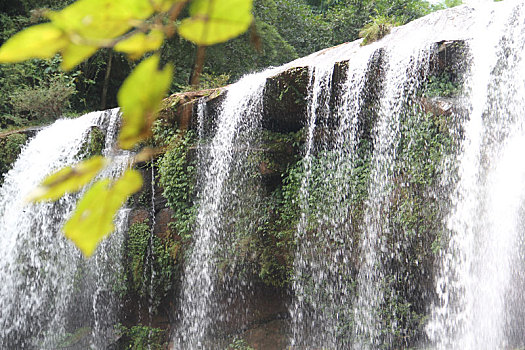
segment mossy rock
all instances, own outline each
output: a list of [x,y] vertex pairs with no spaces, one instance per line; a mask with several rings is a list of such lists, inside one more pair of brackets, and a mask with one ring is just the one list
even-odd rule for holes
[[263,100],[263,127],[273,131],[282,132],[294,132],[300,130],[305,124],[306,109],[307,105],[306,99],[308,94],[309,76],[309,67],[295,67],[287,70],[273,77],[267,78]]
[[101,155],[104,149],[105,145],[106,136],[104,132],[100,128],[96,126],[92,126],[90,129],[88,138],[83,144],[80,149],[79,154],[83,159],[86,159],[96,155]]
[[12,165],[16,160],[21,152],[22,146],[26,143],[28,138],[25,134],[21,133],[14,133],[0,139],[0,184],[3,183],[3,175],[11,169]]

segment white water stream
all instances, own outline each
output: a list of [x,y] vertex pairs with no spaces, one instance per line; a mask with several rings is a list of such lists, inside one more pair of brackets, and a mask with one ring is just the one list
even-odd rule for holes
[[[249,76],[228,87],[214,126],[208,129],[199,121],[197,215],[190,249],[185,261],[179,320],[173,341],[175,349],[212,349],[224,347],[217,340],[231,320],[242,320],[250,310],[236,307],[249,299],[254,286],[240,274],[232,231],[253,232],[255,223],[247,213],[255,203],[245,200],[253,180],[246,169],[254,136],[261,128],[265,80],[291,67],[309,67],[310,78],[305,121],[306,136],[300,194],[300,218],[297,228],[289,311],[291,328],[290,343],[294,348],[371,349],[411,346],[441,349],[511,349],[525,346],[525,235],[525,117],[525,5],[519,1],[506,0],[498,3],[481,2],[433,14],[394,30],[390,36],[363,48],[356,42],[323,51],[275,69]],[[114,290],[120,269],[125,209],[117,220],[118,231],[102,244],[94,257],[86,261],[59,231],[79,196],[70,194],[56,203],[28,204],[23,200],[46,174],[78,160],[91,126],[98,126],[107,133],[104,154],[116,160],[105,176],[117,175],[127,166],[129,154],[113,150],[118,111],[94,112],[74,120],[60,120],[38,133],[23,149],[0,190],[0,348],[59,348],[74,336],[76,343],[70,347],[104,349],[115,340],[112,333],[119,305]],[[466,78],[456,103],[467,112],[449,117],[457,123],[459,154],[446,154],[436,169],[438,184],[426,187],[408,178],[407,161],[397,150],[420,141],[403,125],[420,107],[420,92],[434,68],[441,42],[464,39]],[[430,256],[429,245],[413,243],[428,238],[425,223],[409,232],[399,232],[400,203],[410,203],[411,189],[424,188],[425,205],[443,205],[442,196],[448,197],[446,215],[436,215],[444,231],[433,232],[435,256]],[[420,261],[408,261],[422,245],[433,270],[421,272],[417,281],[407,279],[415,275],[406,266],[419,266]],[[365,189],[355,189],[350,180],[355,176],[367,176]],[[334,64],[345,61],[344,78],[338,82]],[[408,305],[414,291],[425,295],[413,297],[425,305]],[[362,141],[370,141],[367,155],[359,154]],[[413,335],[403,322],[419,329],[417,344]],[[204,116],[206,107],[199,104],[199,114]],[[358,173],[368,166],[369,174]],[[422,280],[431,283],[416,286]]]
[[47,174],[78,161],[82,154],[81,148],[88,139],[91,127],[99,127],[107,134],[104,154],[115,159],[114,165],[105,170],[103,176],[115,176],[128,166],[129,154],[113,151],[117,123],[119,118],[117,110],[93,112],[76,119],[59,120],[41,131],[25,145],[18,159],[5,177],[4,183],[0,190],[0,319],[0,349],[52,349],[67,345],[71,349],[102,348],[115,341],[114,327],[119,304],[115,294],[116,278],[121,268],[121,248],[126,212],[121,210],[116,223],[117,231],[101,244],[94,256],[88,260],[84,259],[77,248],[62,235],[60,229],[74,207],[78,195],[67,195],[55,203],[28,204],[25,199],[28,195]]

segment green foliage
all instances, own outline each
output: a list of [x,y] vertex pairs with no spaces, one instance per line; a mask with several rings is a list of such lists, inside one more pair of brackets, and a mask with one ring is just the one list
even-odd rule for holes
[[254,348],[250,347],[246,342],[244,339],[238,338],[237,337],[233,339],[233,340],[228,346],[226,349],[227,350],[254,350]]
[[4,115],[0,120],[0,126],[6,127],[10,125],[16,126],[31,125],[41,125],[50,122],[65,113],[73,111],[73,106],[83,106],[82,97],[77,94],[77,85],[87,86],[91,83],[83,77],[81,71],[66,73],[61,72],[59,68],[61,60],[58,55],[49,60],[32,60],[11,65],[0,65],[0,114]]
[[61,79],[54,79],[44,86],[30,87],[26,87],[18,89],[10,96],[10,101],[16,114],[21,115],[27,114],[29,119],[38,119],[51,120],[56,119],[61,116],[64,111],[69,107],[69,100],[72,95],[77,93],[73,84],[69,84],[65,81]]
[[225,86],[229,83],[230,79],[230,75],[226,74],[215,75],[213,74],[204,73],[200,75],[199,86],[194,86],[190,85],[182,86],[180,88],[180,92],[195,91],[218,88]]
[[141,294],[147,295],[147,293],[144,289],[144,282],[143,278],[144,274],[144,266],[146,262],[147,252],[151,234],[151,229],[147,223],[134,223],[127,229],[128,236],[126,242],[126,247],[125,252],[128,257],[127,267],[129,268],[129,274],[131,278],[128,283],[132,290]]
[[90,131],[88,139],[82,146],[78,154],[83,158],[89,158],[98,155],[102,155],[102,152],[105,146],[105,134],[100,128],[96,127],[92,127]]
[[361,45],[366,45],[379,40],[388,34],[389,34],[392,28],[400,24],[393,18],[382,15],[372,18],[371,22],[365,25],[359,33],[359,37],[363,38]]
[[191,131],[185,132],[178,130],[167,142],[169,149],[158,162],[159,172],[159,180],[160,184],[163,188],[163,195],[167,200],[170,207],[174,212],[174,219],[173,227],[176,233],[184,238],[188,238],[191,233],[195,219],[196,209],[193,202],[196,177],[195,159],[191,158],[191,149],[195,144],[195,134]]
[[17,158],[20,152],[22,147],[27,141],[27,136],[23,134],[13,134],[0,139],[0,185],[3,181],[3,175],[10,169],[12,164]]
[[118,325],[117,330],[123,338],[121,346],[122,349],[131,350],[162,350],[166,348],[166,331],[162,329],[141,325],[129,327]]
[[461,89],[461,84],[454,77],[450,72],[445,71],[438,75],[434,75],[429,77],[423,91],[424,96],[429,97],[434,97],[438,96],[445,97],[451,97],[456,96],[460,93]]
[[[125,244],[126,268],[127,292],[138,296],[142,298],[149,298],[155,308],[173,287],[173,282],[177,268],[176,264],[180,247],[180,243],[174,241],[169,235],[161,237],[152,234],[152,230],[148,222],[149,221],[133,223],[129,228]],[[152,273],[156,275],[152,280]]]

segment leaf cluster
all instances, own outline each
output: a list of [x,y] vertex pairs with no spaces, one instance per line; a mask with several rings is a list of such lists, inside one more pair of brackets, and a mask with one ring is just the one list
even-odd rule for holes
[[381,15],[371,19],[371,22],[365,25],[359,33],[359,37],[363,38],[361,45],[366,45],[379,40],[385,36],[390,33],[391,29],[396,26],[401,24],[393,18]]
[[174,212],[173,216],[174,218],[173,228],[176,234],[183,238],[189,238],[193,228],[196,212],[194,205],[196,174],[195,158],[191,154],[191,150],[195,144],[195,134],[191,131],[184,133],[178,130],[171,138],[168,144],[169,149],[158,162],[159,174],[158,178],[163,190],[163,195],[167,200],[169,206]]
[[12,164],[17,158],[20,152],[22,147],[27,141],[27,136],[23,134],[13,134],[0,139],[0,185],[3,181],[3,175],[10,169]]
[[[132,59],[137,59],[147,53],[159,50],[165,38],[170,37],[176,32],[182,37],[199,45],[210,45],[228,40],[244,32],[252,21],[252,0],[79,0],[60,10],[48,10],[41,13],[51,21],[31,26],[14,35],[0,47],[0,63],[14,63],[30,59],[51,59],[58,53],[61,57],[61,67],[68,71],[90,57],[100,48],[110,48],[125,53]],[[151,135],[151,129],[162,100],[171,86],[173,67],[168,64],[160,68],[160,53],[154,53],[139,63],[122,85],[117,97],[121,108],[123,121],[118,140],[120,148],[132,149]],[[101,239],[114,230],[113,219],[116,212],[128,197],[140,189],[142,185],[142,179],[139,173],[133,170],[128,170],[117,180],[102,179],[94,183],[79,202],[76,210],[63,228],[66,236],[74,242],[86,256],[90,256]],[[31,196],[33,201],[54,200],[66,193],[78,191],[93,180],[106,164],[102,157],[94,157],[72,167],[65,168],[49,176]],[[29,97],[33,98],[30,102],[45,95],[41,90],[36,92],[27,90],[14,100],[15,105],[23,108]],[[74,91],[50,85],[48,93],[58,91],[57,103],[63,104]],[[188,4],[188,16],[176,21]],[[52,108],[52,113],[57,113],[56,108]],[[140,160],[147,155],[138,155]]]
[[131,350],[141,350],[145,349],[156,350],[160,350],[165,349],[166,345],[165,343],[166,331],[162,329],[143,325],[139,325],[128,327],[120,324],[115,328],[122,338],[121,343],[122,349]]

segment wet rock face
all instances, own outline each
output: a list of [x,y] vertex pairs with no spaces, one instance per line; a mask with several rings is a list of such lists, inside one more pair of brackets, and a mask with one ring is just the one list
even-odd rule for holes
[[263,127],[272,131],[288,132],[300,130],[305,124],[306,111],[309,80],[309,71],[308,67],[296,67],[285,71],[277,76],[267,79],[264,95]]
[[128,217],[128,225],[130,226],[136,223],[141,223],[147,220],[149,220],[150,216],[150,214],[148,210],[143,208],[134,208],[130,213]]
[[[220,341],[231,341],[239,336],[255,349],[286,349],[289,323],[287,309],[290,300],[288,286],[270,287],[261,283],[260,277],[253,275],[253,283],[256,287],[249,298],[231,304],[236,310],[251,310],[238,319],[225,320],[220,326]],[[281,134],[300,131],[306,124],[306,111],[310,80],[309,67],[299,66],[290,68],[268,79],[264,90],[262,127],[263,132]],[[201,130],[212,133],[223,100],[227,93],[226,88],[172,95],[167,101],[161,117],[168,121],[168,125],[185,130],[195,130],[199,127],[197,111],[200,102],[204,116],[204,126]],[[163,190],[152,177],[151,165],[143,163],[144,189],[134,197],[135,208],[130,215],[130,225],[149,219],[155,236],[174,240],[183,252],[187,243],[171,231],[170,226],[173,220],[174,211],[168,207],[166,199],[162,195]],[[256,156],[258,176],[269,194],[283,185],[283,173],[300,158],[302,148],[296,139],[284,141],[279,137],[269,135],[251,151]],[[359,138],[372,141],[372,133],[377,116],[377,102],[380,98],[385,62],[385,51],[378,48],[367,68],[366,79],[362,97],[363,105],[358,118]],[[463,40],[438,42],[432,59],[430,76],[440,76],[445,72],[452,81],[460,81],[459,73],[467,55]],[[424,113],[445,117],[458,114],[461,108],[454,96],[430,96],[423,93],[416,98],[416,102]],[[332,79],[330,104],[336,107],[343,92],[349,61],[340,61],[335,64]],[[174,294],[163,300],[158,308],[162,311],[163,322],[158,321],[159,327],[173,330],[177,325],[178,319],[167,319],[178,313],[177,298]],[[333,127],[339,123],[332,115],[319,129],[319,138],[330,139]],[[173,291],[178,291],[182,281],[179,273],[173,279]],[[227,314],[236,314],[234,309]]]

